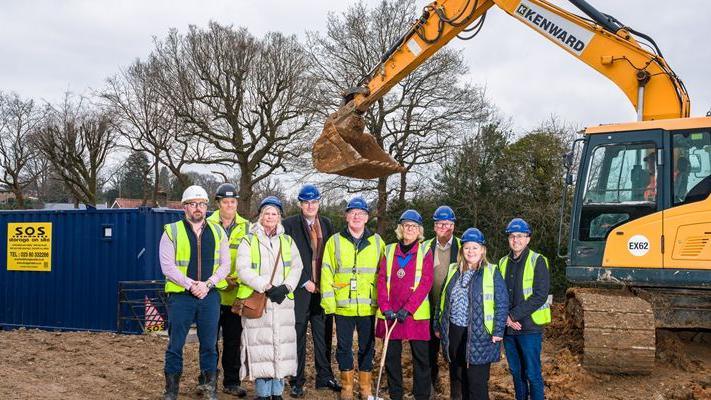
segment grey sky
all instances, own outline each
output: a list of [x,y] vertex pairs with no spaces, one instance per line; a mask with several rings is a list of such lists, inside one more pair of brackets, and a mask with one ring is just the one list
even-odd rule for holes
[[[91,88],[101,88],[104,80],[137,57],[143,57],[151,51],[153,36],[163,37],[172,26],[184,31],[189,23],[204,26],[210,20],[247,27],[254,34],[260,36],[271,30],[302,35],[305,30],[323,30],[327,12],[344,10],[352,1],[302,0],[202,0],[155,0],[13,1],[3,0],[0,9],[0,90],[18,92],[21,96],[56,101],[66,90],[81,93]],[[488,96],[506,116],[510,116],[518,130],[530,129],[553,114],[577,126],[634,120],[635,112],[620,91],[609,81],[527,27],[497,9],[490,12],[482,32],[476,39],[466,42],[457,41],[450,45],[463,49],[471,69],[470,82],[486,85]],[[600,10],[615,16],[623,22],[655,38],[667,60],[687,85],[692,101],[692,115],[704,115],[711,107],[711,79],[707,73],[711,68],[711,24],[707,1],[695,0],[673,2],[658,0],[588,0]],[[418,8],[428,2],[417,0]],[[554,1],[568,8],[565,1]]]

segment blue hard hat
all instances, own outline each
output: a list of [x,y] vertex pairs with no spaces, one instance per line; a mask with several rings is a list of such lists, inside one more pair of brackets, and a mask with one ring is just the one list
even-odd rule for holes
[[259,210],[261,213],[262,208],[266,206],[271,205],[276,207],[279,209],[280,213],[284,213],[283,212],[282,202],[275,196],[268,196],[262,200],[259,206]]
[[509,234],[514,233],[525,233],[531,235],[532,231],[528,223],[524,220],[520,218],[513,218],[509,223],[506,228],[505,233]]
[[320,193],[318,189],[315,185],[311,184],[304,184],[300,190],[298,196],[298,201],[306,201],[319,200],[321,197]]
[[475,228],[469,228],[462,234],[461,241],[462,244],[469,242],[474,242],[484,246],[486,242],[483,233],[479,229]]
[[360,196],[359,196],[352,198],[348,203],[346,208],[346,212],[352,209],[358,209],[363,210],[367,212],[369,212],[369,208],[367,203],[365,199]]
[[454,211],[448,206],[442,205],[436,209],[433,215],[433,221],[450,221],[454,222],[456,219]]
[[399,223],[402,223],[404,221],[411,221],[420,225],[424,224],[421,216],[417,211],[412,209],[408,209],[402,213],[399,219]]

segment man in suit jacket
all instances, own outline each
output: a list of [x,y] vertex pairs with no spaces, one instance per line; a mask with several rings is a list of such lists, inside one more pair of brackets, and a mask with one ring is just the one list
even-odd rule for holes
[[299,284],[294,292],[298,363],[297,376],[291,379],[291,397],[297,398],[304,397],[306,345],[306,337],[307,323],[311,323],[316,373],[316,389],[328,389],[337,392],[342,388],[335,379],[331,366],[331,349],[333,326],[333,315],[326,316],[320,304],[321,299],[318,291],[324,245],[326,241],[334,232],[331,220],[318,214],[320,193],[315,185],[307,184],[301,188],[298,198],[301,210],[299,214],[284,219],[282,223],[286,233],[292,237],[299,251],[304,266]]

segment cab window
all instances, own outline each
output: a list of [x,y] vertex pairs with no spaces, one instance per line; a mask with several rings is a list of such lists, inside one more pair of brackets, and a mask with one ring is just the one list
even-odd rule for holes
[[672,193],[674,205],[688,204],[706,199],[711,191],[711,131],[699,131],[697,132],[690,132],[676,133],[672,135],[672,144],[673,148],[672,155],[673,160],[672,167]]
[[658,198],[657,187],[658,166],[657,161],[657,150],[654,143],[600,145],[593,149],[589,168],[585,183],[579,230],[579,239],[589,241],[604,240],[612,229],[621,224],[656,211]]

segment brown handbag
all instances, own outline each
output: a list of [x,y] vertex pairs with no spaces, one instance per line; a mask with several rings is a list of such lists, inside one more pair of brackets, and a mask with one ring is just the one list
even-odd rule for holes
[[[236,298],[231,308],[231,312],[248,319],[256,319],[261,318],[265,311],[267,298],[266,293],[261,293],[254,290],[250,295],[250,296],[244,299]],[[281,242],[276,260],[269,283],[271,286],[281,255]]]

